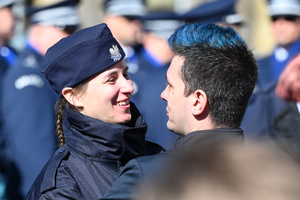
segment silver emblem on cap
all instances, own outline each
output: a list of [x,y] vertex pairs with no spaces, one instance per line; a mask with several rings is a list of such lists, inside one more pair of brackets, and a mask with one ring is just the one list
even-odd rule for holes
[[118,45],[112,45],[113,48],[110,48],[109,51],[111,54],[111,58],[115,61],[119,61],[121,58],[122,57],[117,46]]

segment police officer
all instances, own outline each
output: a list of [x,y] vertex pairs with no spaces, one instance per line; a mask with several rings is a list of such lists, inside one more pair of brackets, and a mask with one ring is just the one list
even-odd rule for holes
[[96,200],[103,196],[116,179],[119,171],[132,158],[148,154],[150,149],[154,154],[162,150],[156,146],[145,141],[145,135],[147,128],[147,124],[133,103],[130,102],[133,86],[128,75],[128,68],[124,61],[125,53],[120,45],[113,36],[106,24],[100,24],[79,31],[61,40],[49,49],[40,65],[40,69],[60,97],[56,105],[57,127],[57,132],[61,146],[43,169],[29,191],[26,199],[81,199]]
[[[57,142],[55,136],[55,115],[53,107],[58,98],[47,81],[38,69],[39,64],[48,48],[58,41],[76,30],[79,24],[79,20],[76,7],[79,0],[51,1],[43,1],[37,0],[27,9],[27,13],[30,23],[29,32],[26,46],[20,55],[15,66],[8,71],[4,79],[1,108],[2,107],[4,119],[3,128],[4,136],[6,144],[6,151],[7,159],[11,160],[13,167],[10,167],[10,181],[8,184],[8,194],[13,195],[20,193],[23,199],[38,174],[47,161],[50,159],[57,147]],[[16,199],[12,197],[7,198]]]

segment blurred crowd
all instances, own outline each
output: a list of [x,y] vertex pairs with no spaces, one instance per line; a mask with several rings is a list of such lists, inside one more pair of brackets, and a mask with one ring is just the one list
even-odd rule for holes
[[[167,40],[172,33],[184,23],[199,22],[212,22],[222,26],[232,26],[246,41],[256,56],[259,72],[258,79],[241,127],[244,131],[245,142],[273,139],[279,142],[281,146],[296,158],[300,155],[300,53],[300,0],[174,0],[162,1],[148,0],[0,0],[0,78],[1,84],[0,113],[0,199],[24,199],[27,192],[39,173],[58,147],[55,131],[55,118],[54,107],[58,97],[37,67],[48,49],[61,39],[83,28],[102,23],[106,23],[126,54],[125,60],[134,89],[131,99],[144,117],[148,126],[146,137],[148,141],[158,144],[167,150],[173,149],[181,138],[167,129],[166,102],[161,99],[161,92],[165,89],[166,73],[174,55],[167,44]],[[249,150],[233,159],[232,163],[241,156],[249,156]],[[178,163],[191,162],[193,157],[186,161],[182,158]],[[158,187],[153,187],[153,191],[163,192]],[[221,152],[218,148],[209,151]],[[227,159],[227,155],[222,159]]]

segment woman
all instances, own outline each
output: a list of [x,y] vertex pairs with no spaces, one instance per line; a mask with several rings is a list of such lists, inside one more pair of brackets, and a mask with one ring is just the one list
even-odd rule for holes
[[[79,31],[60,41],[48,50],[41,64],[40,70],[48,80],[53,88],[60,96],[56,106],[57,124],[57,130],[60,146],[52,158],[43,169],[28,193],[26,199],[98,199],[104,195],[106,191],[116,179],[119,169],[131,159],[138,156],[144,155],[149,146],[145,141],[146,124],[136,107],[129,100],[134,89],[127,73],[128,69],[124,60],[125,55],[121,47],[113,37],[105,23],[96,26]],[[151,143],[151,153],[157,153],[162,149]]]

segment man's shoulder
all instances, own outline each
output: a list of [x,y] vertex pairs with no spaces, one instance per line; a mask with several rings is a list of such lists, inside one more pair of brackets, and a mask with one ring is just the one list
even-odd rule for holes
[[134,167],[132,166],[138,167],[141,171],[145,171],[144,175],[145,174],[146,174],[154,172],[157,170],[161,169],[162,166],[171,159],[172,155],[170,152],[164,152],[160,153],[151,155],[138,157],[128,162],[127,167],[129,166]]

